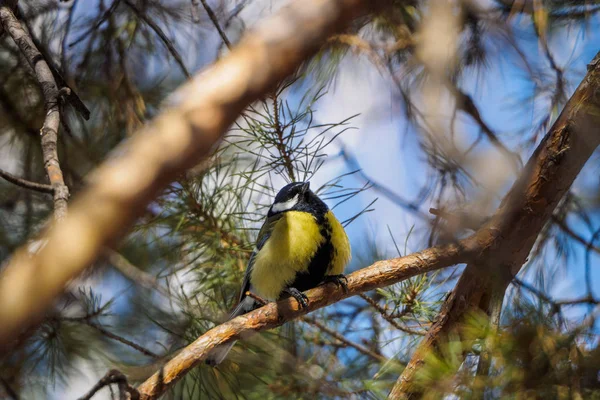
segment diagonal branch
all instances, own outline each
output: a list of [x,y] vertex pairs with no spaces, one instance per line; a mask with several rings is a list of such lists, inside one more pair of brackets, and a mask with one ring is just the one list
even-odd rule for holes
[[361,353],[371,358],[377,362],[384,363],[388,361],[386,357],[373,351],[362,345],[348,340],[345,336],[321,323],[315,319],[307,317],[303,317],[302,321],[314,326],[323,332],[336,339],[344,345],[347,346],[352,347]]
[[223,42],[229,50],[232,46],[231,43],[227,37],[220,24],[217,17],[213,11],[208,4],[206,0],[200,0],[207,14],[211,20],[213,24],[217,30]]
[[298,304],[294,299],[288,299],[275,303],[271,303],[261,308],[215,327],[197,339],[168,362],[156,373],[138,387],[142,400],[156,399],[203,360],[211,350],[217,346],[249,335],[255,332],[271,329],[296,318],[341,300],[373,289],[391,285],[420,274],[468,261],[477,250],[475,242],[467,240],[457,244],[452,244],[440,247],[434,247],[408,256],[387,260],[379,261],[370,266],[348,275],[348,292],[333,285],[320,286],[307,292],[310,301],[307,309],[299,309]]
[[54,218],[59,221],[65,218],[67,210],[67,202],[70,192],[65,184],[59,162],[57,149],[58,131],[60,120],[58,99],[59,91],[52,73],[48,65],[28,34],[23,28],[5,1],[0,0],[0,23],[12,38],[34,71],[39,84],[42,90],[45,103],[45,119],[41,131],[41,138],[44,166],[53,189],[54,205]]
[[468,310],[479,308],[487,312],[494,308],[492,298],[502,299],[507,286],[526,261],[540,231],[551,217],[554,210],[600,142],[600,134],[597,129],[600,122],[600,57],[599,52],[589,65],[587,74],[544,139],[543,139],[493,217],[471,237],[482,247],[482,251],[476,260],[468,265],[456,286],[443,305],[437,319],[420,345],[389,395],[391,399],[420,397],[421,391],[414,384],[415,374],[424,363],[425,356],[436,349],[437,343],[461,322]]
[[[44,235],[47,245],[32,257],[24,248],[17,251],[0,275],[0,352],[5,352],[20,331],[37,322],[70,280],[77,276],[97,258],[105,247],[115,243],[118,239],[168,183],[209,155],[232,123],[249,104],[272,91],[277,83],[289,75],[306,59],[317,52],[328,36],[344,29],[353,19],[389,2],[358,0],[298,0],[283,8],[274,16],[245,37],[228,55],[184,85],[171,96],[170,107],[116,150],[113,156],[91,174],[88,187],[80,193],[70,205],[69,213],[65,219],[54,224]],[[2,6],[1,15],[13,16],[9,9]],[[58,124],[58,113],[53,111],[54,118]]]
[[163,31],[152,19],[147,17],[143,11],[139,9],[136,5],[129,1],[128,0],[124,0],[125,4],[133,10],[135,14],[147,24],[159,37],[163,43],[167,48],[181,69],[184,74],[187,78],[191,78],[191,76],[185,65],[181,56],[171,41]]

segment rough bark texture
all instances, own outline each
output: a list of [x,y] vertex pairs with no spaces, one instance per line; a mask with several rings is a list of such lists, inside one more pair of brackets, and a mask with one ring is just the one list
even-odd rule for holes
[[17,19],[11,9],[10,4],[0,0],[0,21],[4,29],[12,38],[34,71],[44,97],[46,114],[41,131],[41,142],[44,164],[50,183],[53,189],[54,205],[54,216],[57,221],[65,218],[67,210],[67,203],[69,196],[69,190],[65,184],[58,157],[57,146],[60,119],[58,99],[58,89],[52,73],[48,65],[28,34]]
[[259,309],[220,325],[207,332],[188,346],[152,376],[139,386],[140,398],[146,400],[157,398],[206,357],[210,350],[219,345],[237,339],[243,338],[252,333],[273,328],[300,316],[351,296],[377,288],[391,285],[414,276],[469,260],[474,251],[474,242],[468,240],[458,244],[431,248],[408,256],[377,262],[348,276],[348,293],[332,284],[321,286],[306,292],[310,299],[308,309],[299,309],[296,300],[291,299],[269,304]]
[[[115,151],[114,156],[97,169],[90,177],[90,186],[72,201],[68,216],[52,227],[43,237],[47,244],[36,255],[29,255],[24,248],[16,253],[0,277],[0,348],[6,349],[21,329],[37,321],[68,282],[80,273],[95,260],[105,246],[115,242],[144,210],[146,206],[169,182],[210,154],[226,130],[244,108],[270,91],[281,80],[293,72],[306,58],[315,53],[328,36],[343,29],[354,18],[364,14],[380,2],[364,0],[298,0],[282,10],[245,37],[231,53],[187,83],[171,97],[171,106],[130,140]],[[45,126],[44,134],[50,135],[56,131],[56,126]],[[3,8],[2,15],[12,19],[10,10]],[[41,63],[34,58],[36,70],[41,70]],[[59,115],[52,109],[52,123]],[[17,28],[11,22],[4,27]],[[44,91],[55,90],[48,85]]]
[[588,66],[588,73],[566,105],[559,117],[536,150],[495,214],[472,238],[482,250],[473,262],[468,265],[456,286],[443,305],[437,319],[420,345],[389,395],[391,399],[420,397],[419,389],[414,386],[414,374],[424,364],[424,356],[435,348],[436,344],[463,319],[465,311],[478,307],[488,313],[493,290],[504,292],[512,276],[520,270],[533,246],[541,229],[551,216],[553,211],[600,142],[600,52]]

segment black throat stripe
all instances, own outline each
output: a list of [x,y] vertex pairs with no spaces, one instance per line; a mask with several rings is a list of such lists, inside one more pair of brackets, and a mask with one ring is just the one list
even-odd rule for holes
[[297,274],[295,280],[290,286],[302,291],[304,291],[315,287],[322,282],[333,259],[334,253],[334,249],[331,240],[332,228],[324,213],[314,216],[320,227],[320,234],[324,239],[314,255],[308,267],[307,272]]

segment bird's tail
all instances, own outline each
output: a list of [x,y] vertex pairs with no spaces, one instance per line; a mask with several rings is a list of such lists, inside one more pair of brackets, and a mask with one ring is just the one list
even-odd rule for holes
[[[236,342],[237,341],[232,341],[232,342],[222,345],[216,347],[211,351],[207,357],[205,362],[209,365],[214,367],[220,364],[226,357],[229,352]],[[255,301],[250,297],[244,297],[236,307],[229,315],[228,320],[229,320],[253,310],[257,305]]]

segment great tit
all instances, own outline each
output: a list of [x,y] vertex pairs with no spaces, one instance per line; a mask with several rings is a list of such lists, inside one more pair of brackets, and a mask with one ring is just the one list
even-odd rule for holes
[[[246,295],[248,291],[263,299],[276,301],[284,297],[291,296],[297,300],[302,308],[307,307],[309,298],[301,292],[315,287],[322,283],[333,282],[347,289],[343,272],[351,257],[351,250],[348,238],[342,225],[323,201],[310,189],[310,182],[296,182],[284,186],[276,196],[257,237],[256,245],[247,265],[238,304],[229,316],[229,320],[246,313],[260,306],[256,300]],[[235,342],[215,348],[209,355],[206,363],[213,366],[221,363]]]

